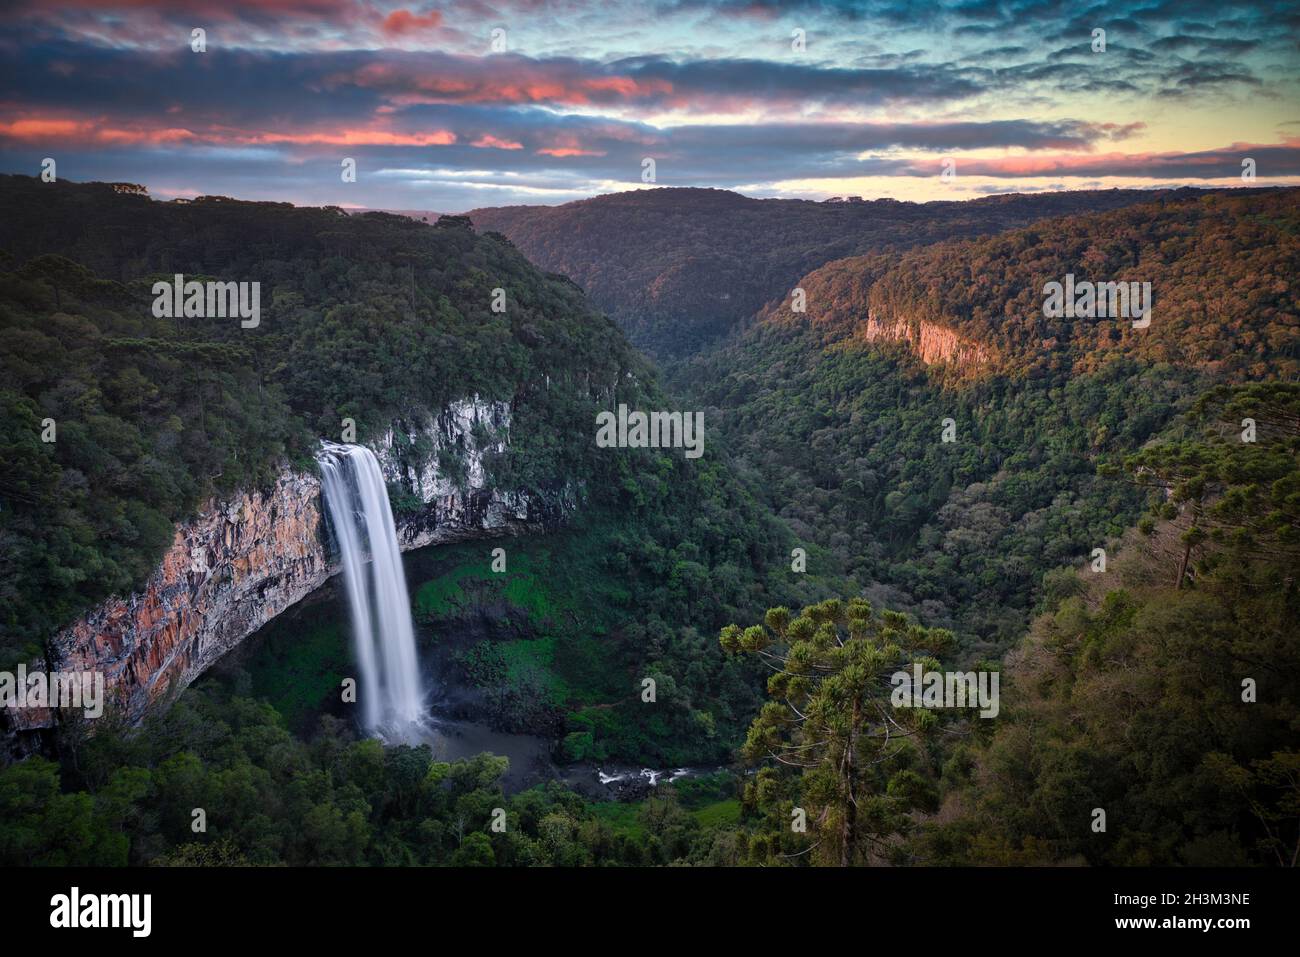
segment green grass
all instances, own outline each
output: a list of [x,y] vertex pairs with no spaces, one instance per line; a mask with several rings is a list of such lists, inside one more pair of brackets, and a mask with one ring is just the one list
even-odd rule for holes
[[525,636],[497,644],[511,680],[526,672],[541,675],[556,705],[572,708],[612,702],[630,693],[629,679],[613,664],[606,644],[610,630],[626,617],[627,588],[600,568],[599,556],[605,553],[606,526],[595,524],[547,536],[512,539],[499,545],[507,550],[507,571],[492,573],[489,553],[482,542],[443,547],[436,574],[416,587],[413,605],[417,616],[437,634],[455,627],[455,620],[479,609],[505,606],[515,619],[526,623]]
[[543,629],[556,617],[559,606],[553,590],[547,587],[533,568],[533,556],[518,547],[507,555],[507,572],[492,572],[490,559],[485,558],[480,547],[470,553],[453,557],[468,559],[418,586],[414,602],[414,611],[422,620],[435,622],[439,619],[458,616],[474,608],[501,603],[523,613],[534,628]]
[[450,571],[424,583],[418,587],[413,605],[416,614],[425,619],[433,619],[450,616],[462,610],[467,603],[467,597],[462,589],[462,581],[480,576],[482,571],[468,564],[459,566]]
[[[513,606],[525,610],[529,615],[530,620],[539,625],[552,619],[557,613],[558,605],[552,592],[534,575],[528,571],[511,569],[508,574],[504,591],[506,600]],[[527,562],[528,555],[517,556],[516,563]]]
[[308,626],[282,636],[276,634],[260,648],[248,668],[252,678],[254,696],[268,700],[284,716],[290,727],[299,727],[329,695],[338,693],[343,679],[355,672],[342,626],[335,622],[313,622]]
[[545,636],[540,638],[515,640],[498,644],[499,649],[505,662],[507,679],[512,682],[518,682],[526,672],[531,671],[541,675],[548,687],[551,701],[558,706],[564,706],[571,698],[570,692],[565,680],[552,668],[558,639],[552,636]]
[[705,828],[738,824],[741,816],[741,804],[739,800],[734,798],[713,803],[694,810],[690,812],[696,819]]
[[[611,801],[591,803],[587,807],[595,818],[609,826],[613,831],[638,838],[644,837],[646,831],[641,819],[642,802],[623,802]],[[741,816],[741,802],[733,798],[711,803],[689,812],[703,828],[724,827],[739,824]]]
[[640,819],[641,803],[607,802],[599,802],[587,805],[594,817],[610,826],[617,833],[623,833],[639,839],[645,835],[646,831]]

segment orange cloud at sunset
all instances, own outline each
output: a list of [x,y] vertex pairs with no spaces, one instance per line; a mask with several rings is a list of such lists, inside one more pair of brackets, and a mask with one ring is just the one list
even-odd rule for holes
[[[958,168],[961,174],[990,177],[1156,175],[1166,171],[1193,178],[1199,175],[1211,178],[1233,173],[1243,158],[1300,149],[1300,137],[1291,137],[1274,144],[1235,142],[1218,149],[1199,151],[1168,151],[1160,152],[1026,155],[981,159],[958,159]],[[930,174],[930,164],[911,164],[915,174]]]
[[576,147],[551,147],[536,150],[537,155],[546,155],[556,157],[601,156],[606,155],[604,151],[588,150]]
[[[183,143],[206,143],[214,145],[261,145],[268,144],[378,146],[440,146],[456,144],[458,137],[452,130],[438,129],[427,132],[406,132],[364,127],[292,132],[249,130],[211,126],[203,136],[185,128],[112,125],[102,118],[56,118],[24,117],[8,122],[0,122],[0,138],[35,144],[71,143],[103,146],[156,145]],[[499,148],[522,148],[521,144],[505,145],[503,140],[480,145],[495,145]]]
[[23,118],[9,122],[0,122],[0,137],[31,143],[57,142],[66,141],[104,145],[141,145],[185,142],[198,139],[191,130],[171,127],[147,129],[107,126],[102,120]]

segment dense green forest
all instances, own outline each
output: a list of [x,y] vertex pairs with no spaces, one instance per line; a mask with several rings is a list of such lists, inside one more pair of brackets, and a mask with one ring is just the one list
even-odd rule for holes
[[[1006,664],[1008,711],[996,727],[953,750],[944,767],[943,811],[926,824],[916,843],[918,857],[933,863],[1040,863],[1067,861],[1119,865],[1297,865],[1300,845],[1300,604],[1300,386],[1256,385],[1210,393],[1169,436],[1124,460],[1119,474],[1150,492],[1151,511],[1125,538],[1117,561],[1100,574],[1090,570],[1054,579],[1054,602]],[[1242,441],[1242,416],[1258,420],[1256,442]],[[1095,807],[1108,815],[1104,833],[1091,828]]]
[[898,251],[950,239],[994,233],[1048,217],[1117,208],[1151,199],[1150,192],[1114,190],[995,196],[967,202],[815,202],[806,200],[756,199],[719,189],[658,188],[606,195],[557,206],[493,207],[469,213],[478,228],[506,233],[535,264],[571,277],[583,287],[594,303],[615,318],[637,346],[660,359],[684,358],[714,343],[769,302],[786,295],[804,274],[834,259],[877,251]]
[[[136,727],[66,720],[44,754],[0,768],[0,863],[810,866],[819,864],[1294,864],[1297,816],[1300,497],[1296,191],[1063,194],[972,202],[949,230],[913,204],[795,204],[799,236],[842,219],[817,250],[763,226],[769,204],[711,192],[674,253],[665,240],[624,257],[617,243],[577,280],[636,296],[710,245],[765,277],[702,267],[747,313],[699,297],[699,275],[641,312],[616,306],[623,326],[693,347],[754,316],[705,353],[667,367],[667,386],[572,281],[537,270],[499,233],[476,234],[462,216],[435,226],[387,215],[210,198],[174,204],[108,185],[0,178],[0,668],[38,654],[51,632],[109,594],[126,593],[150,573],[175,523],[212,496],[265,483],[285,463],[312,468],[311,450],[349,416],[363,441],[396,417],[470,395],[510,402],[512,443],[488,469],[501,488],[545,491],[559,481],[581,488],[581,505],[566,527],[511,543],[507,574],[489,573],[485,542],[432,548],[410,590],[423,653],[442,656],[447,679],[473,691],[481,718],[499,732],[544,734],[556,762],[724,765],[628,804],[577,793],[555,782],[516,791],[505,786],[506,759],[439,760],[428,747],[384,747],[325,706],[336,697],[347,637],[338,624],[305,618]],[[670,449],[597,453],[593,414],[622,401],[644,408],[704,408],[705,455],[693,461]],[[1043,319],[1042,283],[1071,273],[1152,281],[1153,325]],[[233,320],[153,318],[151,284],[175,274],[263,283],[263,319],[255,330]],[[896,708],[889,674],[916,665],[1000,673],[997,718]],[[867,316],[940,330],[981,348],[988,360],[926,363],[905,343],[867,336]],[[574,230],[574,250],[615,220],[598,203],[666,228],[692,217],[675,189],[597,201],[590,227]],[[798,315],[784,295],[796,281],[809,303]],[[569,256],[541,215],[525,219]],[[636,263],[637,274],[608,280],[614,262]],[[505,288],[509,307],[493,312],[492,289]],[[1091,829],[1093,811],[1106,811],[1108,828]]]
[[[277,711],[264,703],[191,689],[173,709],[128,738],[103,728],[86,741],[66,741],[64,767],[39,756],[0,770],[0,858],[5,865],[129,864],[194,865],[501,865],[662,864],[683,858],[729,864],[725,835],[718,853],[710,851],[714,835],[740,816],[729,776],[681,783],[640,806],[590,802],[556,784],[505,797],[499,783],[506,760],[489,754],[453,763],[434,761],[428,747],[385,747],[374,739],[360,740],[337,719],[325,717],[308,742],[289,733]],[[191,829],[195,807],[206,813],[207,834],[197,836]],[[496,807],[506,811],[504,831],[486,829]]]
[[[58,765],[38,757],[0,771],[0,860],[10,863],[587,865],[1048,864],[1294,865],[1300,834],[1295,726],[1300,702],[1300,594],[1294,574],[1300,551],[1300,387],[1254,386],[1210,393],[1159,442],[1127,459],[1108,479],[1151,489],[1151,516],[1127,535],[1106,570],[1055,575],[1049,605],[1020,647],[999,667],[1005,680],[997,721],[966,712],[892,709],[885,676],[916,661],[935,667],[953,647],[953,636],[857,598],[823,600],[797,611],[772,607],[759,624],[721,628],[718,641],[726,659],[765,658],[780,664],[737,759],[756,775],[717,774],[666,785],[640,804],[592,801],[552,783],[507,796],[499,787],[505,760],[488,755],[451,763],[435,761],[427,748],[383,748],[327,714],[307,739],[292,735],[276,709],[206,683],[130,737],[107,727],[89,737],[70,727]],[[1244,410],[1260,423],[1256,443],[1243,443],[1233,427]],[[199,840],[189,828],[194,807],[204,808],[209,832]],[[496,808],[505,811],[504,831],[487,827]],[[1105,831],[1091,829],[1097,807],[1108,815]]]
[[[765,309],[752,326],[717,350],[673,369],[672,383],[716,418],[741,467],[824,570],[852,574],[872,599],[955,631],[973,654],[998,654],[1019,638],[1039,600],[1042,575],[1060,565],[1079,564],[1136,520],[1142,504],[1136,489],[1098,479],[1097,468],[1138,450],[1214,384],[1264,378],[1295,379],[1300,361],[1300,194],[1293,190],[1166,197],[1138,207],[1059,220],[983,239],[941,244],[893,257],[881,255],[836,261],[800,281],[807,294],[807,313],[792,313],[788,298]],[[1043,319],[1043,282],[1070,273],[1143,278],[1156,290],[1152,325],[1145,330],[1112,321]],[[863,338],[868,313],[948,330],[986,347],[999,357],[995,363],[922,363],[906,345]],[[955,424],[954,442],[941,441],[947,419]]]

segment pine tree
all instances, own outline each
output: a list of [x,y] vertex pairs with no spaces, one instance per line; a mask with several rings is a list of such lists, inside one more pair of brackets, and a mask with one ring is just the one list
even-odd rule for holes
[[[769,700],[753,723],[741,753],[752,765],[772,760],[789,775],[798,775],[791,791],[800,804],[814,842],[799,854],[816,852],[817,859],[847,867],[865,860],[867,849],[887,850],[885,839],[907,826],[905,813],[925,801],[923,781],[906,767],[887,777],[892,762],[910,748],[913,739],[937,726],[936,713],[918,709],[896,709],[891,702],[892,676],[919,663],[926,669],[938,668],[932,656],[952,645],[952,632],[910,624],[903,615],[888,611],[877,617],[867,601],[856,598],[846,603],[836,598],[806,608],[794,619],[785,607],[768,609],[764,624],[742,629],[733,623],[722,630],[719,640],[726,651],[755,653],[773,672],[768,681]],[[756,791],[772,778],[769,774],[756,783]]]

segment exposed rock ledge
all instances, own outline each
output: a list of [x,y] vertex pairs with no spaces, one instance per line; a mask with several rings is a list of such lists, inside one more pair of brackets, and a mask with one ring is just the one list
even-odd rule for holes
[[[48,659],[32,663],[29,670],[103,672],[107,697],[134,723],[181,690],[254,631],[323,584],[339,567],[331,558],[317,475],[284,469],[271,489],[240,494],[224,501],[211,500],[194,520],[178,525],[173,543],[142,590],[127,597],[110,599],[55,636],[47,647]],[[548,495],[506,494],[489,487],[483,456],[506,448],[510,410],[506,403],[474,400],[454,403],[437,416],[412,424],[400,422],[374,446],[387,479],[420,498],[424,508],[398,517],[398,537],[403,551],[439,543],[536,531],[559,524],[574,507],[570,486]],[[7,709],[3,714],[10,749],[21,750],[14,733],[53,727],[56,716],[50,709]],[[439,453],[450,454],[460,463],[461,482],[438,472]],[[427,463],[418,468],[411,464],[431,449]]]
[[993,353],[985,347],[961,336],[952,330],[925,320],[882,316],[875,310],[869,310],[866,323],[859,328],[858,336],[867,341],[890,341],[903,342],[927,365],[950,364],[964,370],[986,365],[993,360]]

